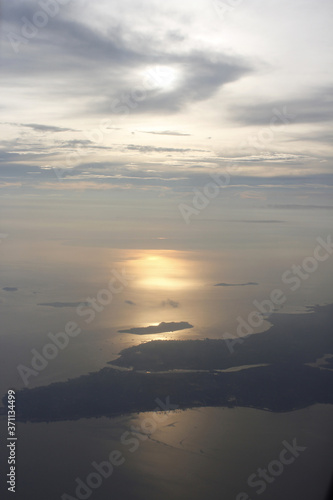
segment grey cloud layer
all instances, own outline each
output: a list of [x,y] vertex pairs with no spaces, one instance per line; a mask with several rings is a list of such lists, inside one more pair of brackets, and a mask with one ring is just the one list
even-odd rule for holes
[[81,305],[89,306],[90,305],[89,302],[52,302],[50,303],[41,303],[37,304],[40,306],[44,306],[58,308],[75,308]]
[[[130,109],[132,113],[178,112],[187,104],[209,98],[224,84],[238,79],[250,71],[248,65],[238,57],[195,50],[182,52],[181,45],[176,53],[168,53],[165,49],[157,50],[152,40],[146,41],[136,35],[128,36],[129,27],[120,26],[102,32],[78,20],[81,16],[70,18],[64,6],[58,15],[49,20],[48,24],[29,40],[28,44],[21,46],[18,53],[14,54],[8,39],[8,32],[20,34],[23,18],[32,19],[37,7],[32,3],[20,3],[15,1],[5,6],[3,15],[5,40],[7,36],[7,51],[3,51],[3,71],[5,79],[24,75],[26,81],[33,79],[36,85],[36,78],[42,77],[51,82],[46,91],[49,95],[66,96],[77,95],[78,99],[85,96],[89,99],[84,109],[84,103],[80,102],[83,111],[89,111],[93,113],[109,114],[116,99],[121,101],[123,95],[129,95],[143,85],[143,77],[139,74],[148,67],[166,65],[180,71],[177,83],[173,89],[161,89],[158,84],[152,88],[146,88],[146,97],[140,104]],[[66,85],[52,83],[52,79],[66,73]]]
[[253,105],[234,106],[230,111],[232,117],[239,122],[248,125],[268,125],[275,109],[281,111],[285,110],[287,119],[289,115],[291,123],[303,124],[308,123],[323,123],[333,121],[333,87],[323,87],[315,92],[311,92],[305,97],[296,97],[292,99],[279,100],[267,102],[259,102]]
[[[288,55],[279,51],[285,42],[270,46],[269,36],[262,39],[277,57],[263,60],[266,50],[245,48],[247,37],[253,42],[245,24],[243,46],[232,36],[228,42],[228,28],[221,34],[222,25],[214,25],[199,8],[203,4],[178,5],[175,1],[163,6],[156,1],[70,1],[41,28],[21,45],[16,53],[10,43],[9,34],[22,34],[23,18],[31,20],[40,6],[37,0],[13,0],[2,5],[2,83],[5,97],[2,107],[10,110],[3,122],[4,139],[0,145],[0,169],[5,182],[20,182],[32,189],[40,189],[44,182],[48,189],[59,189],[59,181],[52,167],[61,170],[61,179],[66,189],[82,180],[107,190],[108,186],[171,189],[180,193],[204,186],[209,179],[203,172],[207,169],[224,171],[231,162],[234,166],[230,187],[253,186],[271,186],[332,185],[331,175],[322,173],[332,171],[333,155],[327,153],[330,137],[329,121],[333,115],[332,89],[323,73],[311,84],[302,82],[299,93],[290,90],[288,80],[285,88],[267,88],[277,86],[284,71],[276,62],[282,54],[288,64]],[[280,120],[271,139],[269,133],[253,137],[253,127],[268,127],[274,110],[286,111],[290,124]],[[251,15],[268,27],[255,1],[249,9],[251,27]],[[278,78],[265,87],[265,75],[275,72]],[[301,61],[299,79],[312,71]],[[174,71],[171,83],[166,82],[165,66]],[[242,17],[242,5],[233,12],[236,28],[238,13]],[[266,15],[270,12],[270,22],[274,22],[274,8],[267,7]],[[279,10],[290,9],[286,1],[279,4]],[[196,24],[202,14],[202,26]],[[317,10],[314,0],[308,2]],[[118,22],[111,22],[113,14]],[[306,142],[306,149],[300,141]]]
[[178,132],[176,131],[142,131],[141,133],[157,135],[163,135],[180,136],[189,136],[192,134]]
[[[187,168],[186,164],[178,167],[176,169],[159,162],[146,162],[142,159],[139,165],[130,166],[127,161],[101,162],[90,162],[82,163],[72,168],[60,169],[61,183],[69,187],[73,183],[73,190],[77,181],[93,181],[97,186],[132,187],[142,188],[147,187],[157,187],[161,189],[171,189],[175,192],[189,194],[193,197],[192,189],[196,188],[202,190],[212,179],[209,174],[212,170],[217,174],[223,175],[225,171],[223,164],[218,168],[207,163],[208,173],[203,166],[199,169]],[[327,173],[315,174],[310,169],[307,175],[295,175],[255,176],[233,173],[231,171],[230,182],[224,189],[262,188],[277,188],[284,186],[292,188],[301,187],[312,187],[321,186],[330,189],[333,185],[333,174]],[[46,182],[48,190],[59,189],[59,180],[54,169],[48,166],[37,166],[35,162],[29,163],[24,162],[24,155],[20,156],[21,162],[18,162],[18,155],[15,154],[11,162],[6,154],[0,161],[0,176],[3,182],[23,182],[29,189],[36,190]]]

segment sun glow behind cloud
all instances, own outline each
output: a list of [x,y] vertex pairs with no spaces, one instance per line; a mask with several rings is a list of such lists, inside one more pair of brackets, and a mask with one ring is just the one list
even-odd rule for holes
[[154,85],[159,91],[163,91],[168,92],[176,88],[179,82],[180,78],[180,74],[179,70],[175,67],[166,65],[159,65],[157,66],[148,66],[142,74],[144,83],[149,81],[149,85]]

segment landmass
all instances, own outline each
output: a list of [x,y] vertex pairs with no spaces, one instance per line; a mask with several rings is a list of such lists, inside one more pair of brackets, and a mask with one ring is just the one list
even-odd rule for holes
[[[171,403],[181,409],[206,406],[247,407],[278,412],[286,412],[316,404],[333,404],[333,382],[332,359],[328,356],[333,353],[333,337],[332,333],[333,305],[312,308],[308,314],[275,314],[270,317],[273,326],[266,332],[242,338],[242,342],[234,344],[234,353],[229,350],[227,340],[175,341],[152,341],[124,350],[117,361],[111,363],[133,368],[126,371],[106,367],[97,372],[64,382],[36,388],[16,391],[17,417],[19,421],[50,421],[97,417],[155,410],[157,397],[161,400],[169,398]],[[224,372],[220,370],[247,364],[247,369]],[[186,371],[173,371],[176,367]],[[255,366],[265,362],[266,366]],[[6,407],[6,396],[2,401]],[[319,362],[324,357],[325,363]]]
[[156,397],[163,401],[169,397],[171,404],[181,409],[206,406],[249,407],[277,412],[284,412],[302,408],[318,403],[333,404],[333,372],[301,365],[294,366],[291,362],[280,365],[273,365],[226,373],[213,372],[177,373],[160,373],[122,372],[109,368],[104,368],[98,372],[65,382],[32,389],[25,389],[16,393],[17,409],[17,420],[39,422],[43,421],[70,420],[104,416],[108,417],[127,413],[153,411],[156,407]]

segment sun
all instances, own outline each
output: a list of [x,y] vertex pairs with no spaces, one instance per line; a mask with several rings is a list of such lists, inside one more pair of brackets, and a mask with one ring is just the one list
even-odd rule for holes
[[175,88],[179,79],[179,70],[174,67],[166,65],[159,65],[157,66],[153,66],[146,68],[144,73],[145,77],[145,80],[149,81],[151,86],[162,91],[169,91]]

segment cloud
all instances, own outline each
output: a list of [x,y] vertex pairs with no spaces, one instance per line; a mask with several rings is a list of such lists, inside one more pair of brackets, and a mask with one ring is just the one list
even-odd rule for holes
[[140,131],[141,133],[157,135],[161,135],[180,136],[191,136],[192,134],[187,133],[183,133],[175,131]]
[[33,124],[16,123],[11,125],[16,125],[22,127],[27,127],[32,129],[36,131],[45,132],[60,132],[75,131],[75,129],[63,127],[53,126],[52,125],[34,124]]
[[[82,6],[72,6],[72,10],[61,8],[59,13],[30,39],[28,45],[21,47],[25,49],[26,62],[23,66],[23,70],[31,63],[33,72],[43,72],[43,66],[48,71],[54,72],[67,66],[69,70],[74,71],[83,67],[84,63],[89,61],[91,65],[97,66],[100,62],[116,63],[121,64],[136,62],[140,56],[134,49],[127,48],[125,43],[121,38],[121,33],[116,29],[107,33],[96,29],[83,20],[84,16],[77,15],[82,12]],[[34,2],[23,2],[14,1],[6,5],[3,11],[3,18],[13,32],[20,33],[22,26],[22,16],[32,19],[36,11],[36,6]],[[52,51],[52,56],[39,61],[35,53],[36,49]],[[19,70],[19,64],[23,62],[24,58],[20,51],[17,55],[16,62],[11,69]],[[72,68],[68,64],[72,58]],[[63,60],[58,56],[62,54]]]
[[[153,30],[144,36],[135,30],[136,23],[125,24],[121,21],[111,29],[107,27],[109,8],[105,13],[105,24],[103,29],[97,29],[92,20],[87,18],[77,6],[61,8],[59,15],[53,17],[48,24],[29,40],[29,44],[23,44],[13,59],[13,49],[8,38],[8,32],[20,33],[22,26],[22,17],[32,19],[36,11],[34,3],[13,1],[5,6],[3,18],[6,25],[5,31],[2,70],[5,80],[8,76],[17,80],[22,75],[38,84],[39,76],[43,76],[40,98],[47,94],[49,99],[53,95],[60,99],[78,103],[83,113],[88,112],[111,115],[116,100],[124,108],[126,98],[144,92],[144,97],[126,107],[131,114],[144,113],[176,113],[188,105],[212,97],[223,85],[235,81],[251,71],[249,65],[240,57],[224,54],[218,48],[214,50],[182,49],[174,34],[173,41],[163,44],[153,43],[159,37]],[[165,76],[161,72],[162,67],[174,70],[178,75],[172,89],[165,85]],[[150,67],[160,74],[151,80],[152,84],[147,84],[147,72]],[[52,85],[52,81],[65,74],[67,81],[56,86]],[[177,51],[172,50],[170,43],[177,47]]]
[[[314,158],[312,156],[301,154],[281,153],[271,152],[262,153],[253,155],[233,157],[232,161],[238,164],[250,162],[259,164],[257,163],[266,162],[264,163],[275,162],[285,163],[289,162],[294,163],[301,160],[302,161],[312,159]],[[218,156],[219,159],[229,161],[232,159],[229,157]]]
[[172,300],[170,299],[165,300],[167,301],[162,301],[161,306],[163,307],[167,307],[178,308],[180,305],[180,303]]
[[45,306],[57,308],[75,308],[82,304],[83,305],[88,306],[91,304],[88,302],[52,302],[48,303],[42,303],[36,304],[40,306]]
[[326,144],[331,145],[333,144],[333,137],[332,132],[324,130],[326,131],[319,132],[313,131],[310,136],[310,134],[299,133],[297,134],[294,133],[293,136],[286,142],[306,142],[304,143],[313,142],[318,142]]
[[274,100],[276,101],[269,100],[265,102],[258,102],[254,104],[243,104],[242,106],[236,105],[230,108],[231,115],[234,120],[247,125],[251,125],[270,126],[272,118],[276,116],[276,127],[292,123],[300,124],[323,123],[332,121],[333,111],[333,87],[323,87],[301,98],[297,97],[292,99]]
[[251,220],[246,219],[242,220],[238,219],[240,220],[230,220],[227,222],[232,222],[232,223],[236,222],[241,223],[260,223],[258,224],[265,223],[271,224],[278,223],[284,223],[287,221],[281,220],[258,220],[260,219],[254,220],[249,219]]
[[14,292],[18,290],[18,288],[14,287],[4,287],[1,289],[7,292]]
[[[208,176],[193,176],[193,170],[223,169],[231,162],[237,163],[229,188],[241,185],[276,185],[291,185],[312,183],[325,185],[325,179],[315,175],[332,170],[333,160],[326,152],[330,137],[329,121],[333,110],[333,94],[324,60],[331,30],[321,31],[309,53],[296,51],[295,25],[281,43],[280,32],[275,40],[276,8],[258,9],[258,1],[250,4],[246,23],[242,21],[241,10],[235,12],[235,24],[221,30],[213,8],[207,10],[204,0],[197,0],[189,7],[173,0],[162,6],[157,0],[114,2],[69,2],[59,6],[59,12],[14,52],[8,33],[21,34],[23,17],[32,21],[39,7],[35,0],[12,0],[3,4],[1,21],[3,36],[1,49],[3,93],[9,96],[2,104],[4,125],[10,122],[19,129],[3,125],[1,160],[6,179],[19,178],[24,190],[53,189],[59,191],[59,183],[52,168],[71,165],[63,171],[64,189],[83,189],[83,182],[74,184],[74,179],[86,182],[85,189],[106,189],[104,185],[143,189],[170,189],[180,193],[205,186]],[[271,142],[255,138],[260,147],[254,151],[241,151],[239,145],[253,136],[253,127],[269,126],[276,109],[292,126],[281,127]],[[314,0],[311,0],[305,17],[312,23],[311,12],[327,23],[327,5],[319,12]],[[286,2],[279,6],[279,17],[289,19],[290,7]],[[270,31],[264,45],[258,42],[255,33]],[[284,72],[289,70],[298,72],[296,80]],[[313,71],[309,71],[309,61],[314,64],[314,57],[318,63]],[[314,33],[319,34],[318,25],[313,23]],[[178,179],[176,186],[171,186],[171,178]],[[253,21],[263,31],[254,30]],[[313,141],[322,141],[319,149]],[[134,167],[131,173],[127,168],[131,163]],[[295,81],[302,82],[296,90]],[[136,132],[134,145],[132,131]]]
[[[174,153],[172,164],[164,152],[156,153],[159,157],[153,161],[149,161],[141,156],[133,164],[130,158],[121,158],[114,161],[105,161],[105,157],[101,157],[101,161],[89,161],[85,160],[74,167],[66,167],[66,163],[60,156],[58,160],[54,151],[48,152],[51,157],[47,158],[47,146],[44,153],[9,153],[0,149],[0,175],[4,182],[10,183],[17,182],[23,183],[25,189],[32,191],[43,189],[54,190],[98,189],[103,190],[115,187],[121,189],[146,189],[171,190],[178,196],[182,196],[185,201],[187,196],[193,196],[193,188],[201,189],[211,180],[210,173],[223,174],[228,165],[218,161],[214,154],[200,158],[200,168],[195,158],[191,158],[190,154]],[[271,189],[284,187],[292,189],[308,187],[322,187],[328,190],[333,184],[333,174],[321,172],[312,174],[312,161],[304,173],[279,175],[246,175],[240,170],[234,172],[230,170],[230,181],[224,190],[225,195],[228,190],[238,190],[242,193],[242,197],[259,196],[261,200],[263,189]],[[280,171],[285,172],[285,166],[282,162]],[[60,175],[61,183],[56,175],[58,171]],[[258,192],[253,193],[254,187]]]
[[[132,85],[120,84],[118,90],[113,90],[108,96],[101,99],[100,103],[93,104],[89,111],[104,114],[110,114],[110,109],[117,114],[143,114],[147,113],[154,114],[158,113],[173,114],[180,112],[193,103],[206,100],[213,96],[223,85],[237,80],[252,70],[243,60],[235,57],[221,56],[213,58],[207,53],[195,51],[189,54],[175,55],[159,53],[157,71],[164,66],[179,71],[180,75],[173,89],[163,85],[163,78],[158,78],[148,86],[144,78],[133,80]],[[147,57],[146,64],[152,64],[152,60]],[[133,96],[140,93],[140,97],[137,101]],[[114,89],[118,86],[115,81]]]
[[178,153],[197,152],[205,152],[205,150],[192,149],[188,148],[187,149],[181,148],[161,147],[134,145],[131,144],[125,147],[129,150],[139,151],[143,153],[149,153],[153,152],[164,153]]
[[268,207],[270,208],[281,209],[302,210],[314,209],[323,210],[331,210],[333,209],[333,205],[315,205],[311,204],[305,205],[307,204],[269,204]]
[[233,284],[229,283],[220,283],[213,285],[220,287],[220,286],[225,287],[245,286],[259,285],[255,282],[248,282],[246,283]]
[[4,163],[5,162],[7,163],[15,161],[34,161],[43,160],[46,158],[50,158],[52,155],[52,153],[46,153],[48,152],[42,153],[22,152],[9,152],[2,149],[1,151],[0,149],[0,162]]

